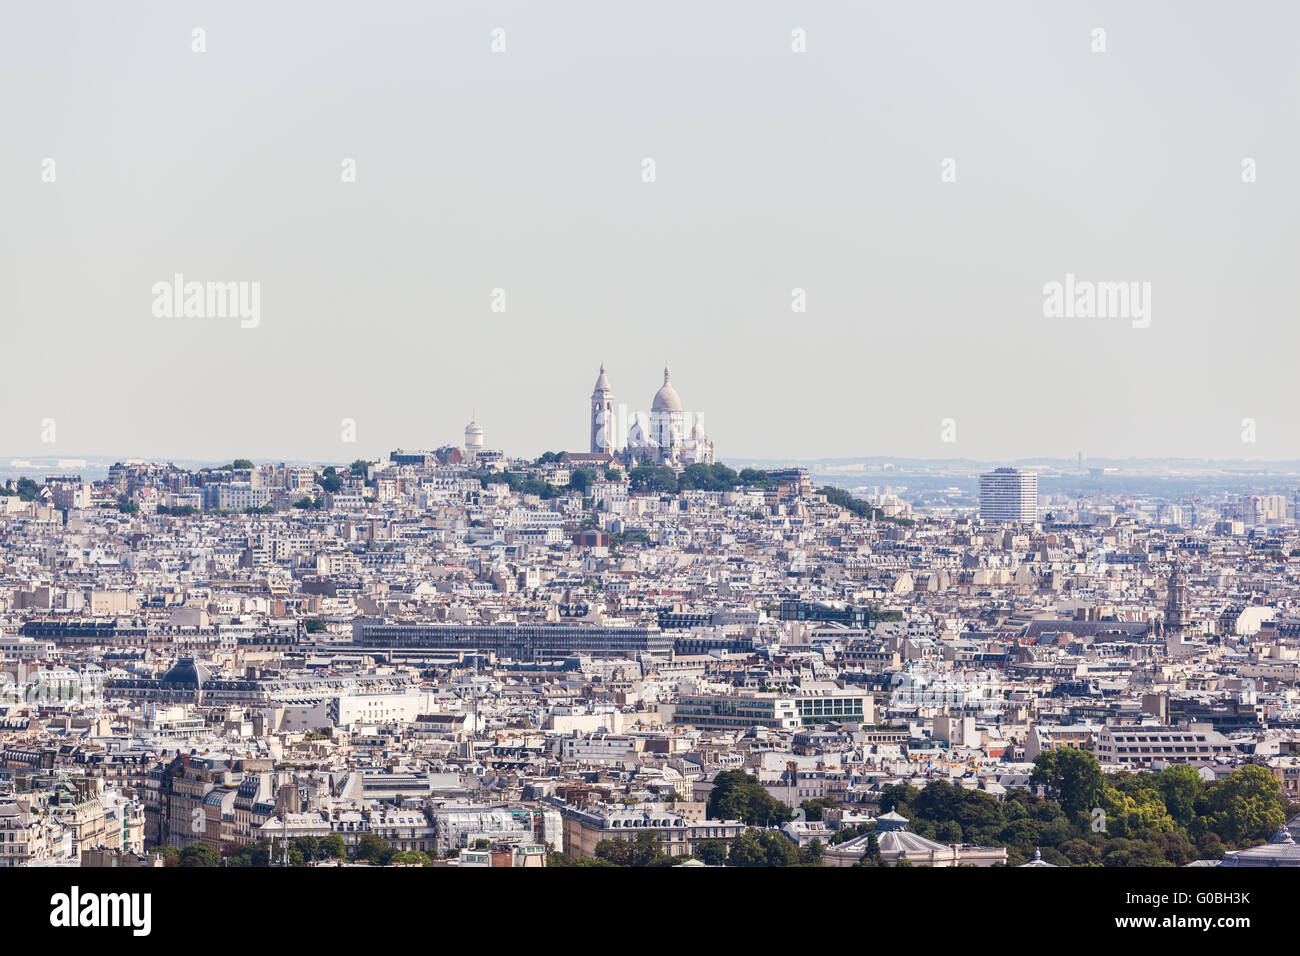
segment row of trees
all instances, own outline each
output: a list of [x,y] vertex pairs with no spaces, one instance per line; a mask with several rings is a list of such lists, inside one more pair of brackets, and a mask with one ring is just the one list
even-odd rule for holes
[[[195,867],[217,867],[223,864],[228,867],[265,867],[281,861],[284,855],[285,845],[278,836],[245,845],[228,844],[220,854],[210,846],[202,843],[194,844],[182,850],[172,846],[163,846],[153,850],[163,855],[166,866]],[[304,868],[311,862],[335,859],[347,860],[347,850],[343,837],[337,833],[323,837],[303,836],[289,838],[287,846],[289,865]],[[357,843],[356,858],[380,867],[399,863],[431,865],[433,861],[428,854],[417,851],[400,851],[374,834],[363,834]]]
[[167,845],[154,848],[151,852],[159,853],[163,858],[165,867],[215,867],[220,865],[220,856],[216,850],[209,845],[200,843],[191,845],[183,850],[171,845]]
[[1285,799],[1277,776],[1258,764],[1240,767],[1222,779],[1207,781],[1189,764],[1172,765],[1158,772],[1135,772],[1103,773],[1093,753],[1060,747],[1037,756],[1031,782],[1045,786],[1048,797],[1058,801],[1064,814],[1071,817],[1088,816],[1105,821],[1106,832],[1125,837],[1155,832],[1180,834],[1197,843],[1219,842],[1231,850],[1261,844],[1300,809]]
[[817,866],[822,864],[824,847],[814,839],[807,848],[801,849],[779,831],[750,828],[735,837],[730,848],[723,841],[704,841],[697,845],[695,855],[671,856],[663,852],[660,833],[653,830],[639,831],[635,838],[602,840],[596,846],[593,858],[572,857],[561,853],[551,853],[548,858],[548,866],[571,867],[666,867],[677,866],[694,859],[713,866],[770,867]]
[[829,502],[849,511],[856,517],[866,519],[888,521],[899,524],[908,525],[915,524],[912,519],[886,516],[882,510],[873,506],[868,502],[854,496],[848,491],[830,486],[825,486],[818,489],[818,493],[826,497]]
[[[644,464],[634,468],[628,473],[631,489],[636,492],[674,494],[687,490],[728,491],[741,486],[765,487],[772,482],[765,472],[750,468],[738,472],[722,464],[694,464],[687,466],[679,476],[669,467]],[[479,480],[484,487],[491,483],[506,483],[513,493],[536,495],[546,501],[575,491],[586,495],[594,482],[601,477],[614,481],[622,480],[623,472],[616,466],[602,472],[584,468],[572,469],[568,485],[561,486],[513,472],[480,475]],[[335,466],[328,466],[315,475],[315,482],[327,493],[338,493],[346,477],[364,477],[371,462],[358,459],[342,472]],[[17,494],[30,501],[38,497],[39,487],[30,479],[22,478],[13,492],[0,486],[0,494]],[[321,509],[324,504],[323,498],[306,495],[293,504],[297,509]],[[185,517],[196,513],[196,508],[181,506],[174,509],[159,509],[159,513]],[[216,470],[252,467],[252,462],[238,458],[233,464]],[[135,512],[139,509],[132,502],[121,501],[119,510]],[[559,460],[556,453],[548,452],[538,459],[538,463]]]
[[483,474],[478,477],[482,486],[486,487],[490,484],[506,484],[512,493],[519,494],[531,494],[546,500],[558,497],[567,493],[567,489],[536,478],[530,478],[514,472],[503,472],[491,474]]
[[1300,809],[1282,796],[1280,781],[1265,768],[1254,765],[1240,767],[1221,780],[1207,782],[1189,765],[1175,765],[1156,772],[1103,772],[1093,753],[1060,747],[1038,755],[1030,782],[1044,788],[1046,796],[1015,788],[1001,801],[982,791],[967,789],[941,780],[920,789],[904,784],[882,790],[880,811],[895,810],[909,819],[909,830],[938,842],[1007,847],[1009,865],[1027,862],[1038,849],[1046,861],[1057,865],[1180,866],[1197,859],[1220,859],[1226,850],[1255,846],[1265,841]]
[[[1009,866],[1028,862],[1038,850],[1046,862],[1068,866],[1180,866],[1197,859],[1220,859],[1225,851],[1262,844],[1300,808],[1284,799],[1279,780],[1263,766],[1241,766],[1222,779],[1207,781],[1190,765],[1176,765],[1157,772],[1103,772],[1093,753],[1062,747],[1037,756],[1031,780],[1045,795],[1015,788],[1001,801],[985,791],[969,789],[940,779],[920,789],[904,783],[882,790],[880,812],[895,811],[908,818],[911,832],[942,843],[1006,847]],[[704,841],[696,847],[695,857],[712,865],[753,866],[820,865],[823,848],[817,842],[802,850],[774,828],[792,818],[792,810],[776,799],[748,772],[736,770],[718,773],[706,807],[710,819],[740,819],[750,827],[728,847],[720,841]],[[596,860],[561,860],[554,865],[605,866],[671,866],[685,861],[662,854],[658,833],[645,830],[632,841],[608,840],[596,846]],[[835,845],[866,834],[869,838],[860,866],[884,866],[872,823],[840,829],[829,840]],[[817,819],[836,802],[827,798],[802,802],[805,818]]]
[[772,483],[766,472],[748,467],[738,472],[720,463],[710,464],[697,463],[686,466],[679,475],[666,466],[645,463],[632,468],[628,475],[631,490],[635,492],[673,494],[691,490],[714,491],[730,491],[743,486],[766,488]]

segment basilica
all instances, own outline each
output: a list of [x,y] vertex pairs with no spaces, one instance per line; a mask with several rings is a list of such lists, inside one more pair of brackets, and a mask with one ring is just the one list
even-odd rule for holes
[[672,383],[670,370],[665,366],[663,386],[653,396],[649,416],[639,411],[630,413],[620,406],[616,406],[606,369],[603,363],[591,398],[590,449],[592,454],[608,454],[628,467],[646,463],[669,466],[678,469],[695,463],[711,464],[715,461],[713,443],[705,434],[700,416],[689,415],[693,420],[688,431],[688,416]]

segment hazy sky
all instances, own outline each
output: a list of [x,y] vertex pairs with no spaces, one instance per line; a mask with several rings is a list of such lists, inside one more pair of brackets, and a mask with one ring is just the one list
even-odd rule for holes
[[[618,402],[646,409],[668,361],[685,407],[701,413],[722,457],[1123,455],[1290,458],[1300,455],[1295,389],[1300,151],[1300,3],[1147,3],[573,2],[82,2],[12,5],[0,36],[0,349],[0,455],[344,459],[456,442],[475,411],[491,446],[516,454],[587,447],[588,398],[603,359]],[[153,285],[181,273],[187,280],[260,282],[260,318],[155,318]],[[1151,283],[1149,328],[1123,318],[1045,318],[1044,284],[1077,280]],[[792,289],[806,289],[807,312],[792,312]],[[356,444],[342,442],[342,419],[356,421]],[[1256,443],[1242,442],[1243,418],[1255,419]],[[206,53],[192,52],[194,28],[206,30]],[[806,53],[792,52],[793,30],[806,30]],[[493,289],[505,289],[505,313],[491,311]],[[655,160],[656,182],[642,182],[643,159]],[[1257,182],[1243,183],[1244,158],[1254,159]],[[42,444],[43,420],[55,421],[55,443]],[[943,419],[954,419],[956,442],[943,443]],[[356,183],[341,181],[347,158],[356,160]],[[504,29],[505,53],[491,52],[495,28]]]

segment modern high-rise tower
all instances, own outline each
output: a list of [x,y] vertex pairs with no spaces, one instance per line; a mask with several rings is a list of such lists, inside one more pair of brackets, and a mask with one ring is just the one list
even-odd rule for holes
[[980,498],[979,515],[981,520],[1032,523],[1038,518],[1037,474],[1023,473],[1014,468],[997,468],[993,472],[980,475]]

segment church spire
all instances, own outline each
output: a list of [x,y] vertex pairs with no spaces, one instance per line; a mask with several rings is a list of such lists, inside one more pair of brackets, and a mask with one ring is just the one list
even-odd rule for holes
[[597,381],[591,397],[590,440],[590,452],[595,453],[612,453],[616,448],[613,431],[614,427],[614,410],[612,389],[606,371],[605,363],[602,361]]

